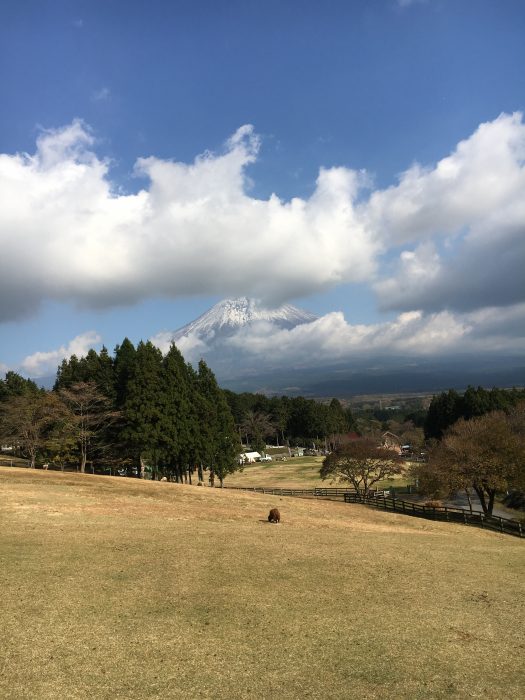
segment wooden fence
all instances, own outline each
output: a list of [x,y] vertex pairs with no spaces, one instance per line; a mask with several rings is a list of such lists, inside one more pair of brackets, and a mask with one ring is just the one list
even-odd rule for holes
[[435,507],[420,505],[409,501],[405,501],[383,495],[385,491],[372,491],[368,498],[356,492],[354,488],[330,488],[296,489],[273,487],[252,487],[226,486],[222,487],[228,489],[283,496],[305,497],[338,500],[342,499],[346,503],[360,503],[392,512],[444,522],[453,522],[471,525],[521,537],[525,537],[525,526],[521,521],[508,519],[497,516],[488,516],[480,511],[470,511],[459,508],[447,507]]
[[446,522],[454,522],[471,525],[521,537],[525,537],[525,527],[520,521],[508,519],[497,516],[488,516],[480,511],[470,511],[458,508],[448,507],[437,507],[421,505],[412,502],[399,500],[395,498],[373,495],[369,497],[365,497],[355,492],[344,494],[344,503],[360,503],[392,512]]
[[310,497],[336,499],[343,499],[345,494],[350,493],[355,493],[355,489],[343,488],[322,488],[306,489],[270,487],[250,487],[230,486],[224,485],[223,489],[229,489],[276,495],[285,496]]

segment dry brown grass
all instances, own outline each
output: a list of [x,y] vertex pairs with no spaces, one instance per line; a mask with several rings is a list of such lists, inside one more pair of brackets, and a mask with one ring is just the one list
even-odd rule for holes
[[[485,698],[518,697],[523,693],[524,547],[522,540],[476,529],[373,511],[359,506],[115,478],[7,469],[0,469],[1,514],[0,547],[3,600],[0,615],[1,672],[0,696],[7,699],[114,698],[125,700],[149,698],[263,699],[268,698]],[[265,520],[270,507],[278,506],[284,522],[273,526]]]

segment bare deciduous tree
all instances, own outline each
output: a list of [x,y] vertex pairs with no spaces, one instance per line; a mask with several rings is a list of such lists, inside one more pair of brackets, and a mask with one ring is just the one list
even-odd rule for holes
[[523,406],[519,406],[507,414],[501,411],[494,412],[468,420],[461,419],[448,429],[441,440],[431,451],[429,463],[417,469],[421,488],[428,493],[436,493],[440,490],[450,492],[471,488],[475,490],[485,514],[492,515],[495,497],[498,491],[504,491],[511,487],[522,488],[525,481],[525,412]]
[[119,414],[111,410],[111,402],[105,395],[100,392],[94,382],[80,382],[67,389],[60,389],[58,393],[61,399],[68,408],[71,415],[70,428],[76,440],[80,455],[79,470],[84,474],[91,445],[96,438]]
[[379,481],[401,473],[402,469],[395,455],[392,451],[378,446],[375,440],[363,438],[344,444],[325,458],[320,473],[322,479],[331,478],[340,481],[350,482],[354,487],[356,491],[364,496],[368,494],[373,485]]
[[20,450],[21,454],[29,459],[31,469],[35,467],[38,453],[45,448],[50,439],[51,428],[54,423],[65,418],[66,410],[55,393],[48,392],[40,392],[14,396],[0,405],[0,436],[3,442],[7,442],[15,446]]

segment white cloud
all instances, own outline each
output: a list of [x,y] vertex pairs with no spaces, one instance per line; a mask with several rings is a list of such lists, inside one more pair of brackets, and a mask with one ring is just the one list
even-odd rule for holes
[[137,173],[149,178],[149,188],[132,195],[116,194],[108,178],[108,163],[92,153],[93,136],[80,120],[63,129],[44,133],[38,140],[36,154],[0,155],[0,187],[5,205],[0,212],[0,238],[2,249],[2,274],[0,278],[0,319],[15,319],[36,310],[41,299],[73,300],[82,305],[104,307],[133,302],[146,297],[198,294],[252,295],[276,302],[342,281],[367,279],[374,271],[377,244],[355,217],[353,203],[360,185],[360,174],[344,168],[321,169],[313,197],[283,202],[275,195],[264,201],[245,194],[246,167],[256,159],[260,142],[250,126],[241,127],[228,141],[223,155],[205,153],[189,165],[150,157],[137,160]]
[[470,138],[460,143],[454,152],[429,170],[416,165],[402,175],[398,185],[372,194],[369,201],[362,208],[362,214],[368,221],[368,226],[384,239],[386,249],[396,244],[404,247],[390,276],[377,282],[376,287],[383,308],[400,309],[422,308],[434,311],[445,307],[461,310],[468,310],[493,305],[505,306],[525,300],[523,273],[525,265],[525,127],[520,114],[501,116],[492,122],[482,124]]
[[92,93],[91,99],[96,102],[101,101],[105,101],[109,99],[111,95],[111,92],[109,88],[104,86],[97,90]]
[[[178,340],[176,344],[178,348],[188,361],[196,361],[209,350],[208,344],[195,333],[190,333]],[[167,353],[173,341],[173,333],[168,331],[163,331],[150,338],[151,342],[160,349],[163,354]]]
[[[272,304],[296,298],[345,282],[374,282],[383,306],[406,311],[416,308],[436,312],[444,308],[463,310],[518,303],[525,297],[519,274],[525,263],[525,126],[519,113],[483,124],[435,167],[414,166],[402,174],[398,184],[360,199],[363,188],[370,185],[366,174],[344,167],[320,169],[314,193],[307,199],[280,200],[275,194],[265,201],[248,195],[246,169],[257,160],[260,143],[251,126],[244,125],[227,141],[223,154],[204,153],[190,165],[151,157],[138,159],[135,171],[149,181],[137,194],[121,194],[109,179],[109,163],[94,154],[94,135],[79,119],[63,129],[44,132],[38,140],[36,154],[0,155],[0,187],[3,203],[0,213],[0,322],[34,313],[43,299],[66,300],[88,307],[109,307],[159,296],[174,297],[195,294],[230,296],[251,295]],[[385,271],[386,254],[402,246],[397,264]]]
[[404,312],[393,320],[375,324],[349,324],[340,312],[330,313],[310,323],[300,325],[290,330],[276,328],[270,324],[256,324],[250,328],[246,327],[229,339],[225,346],[248,355],[258,362],[271,363],[281,366],[313,366],[341,362],[350,362],[354,359],[395,355],[411,358],[428,358],[467,353],[525,353],[525,303],[509,308],[502,319],[499,309],[491,308],[468,314],[454,314],[446,311],[426,315],[421,311]]
[[69,359],[73,354],[79,357],[85,356],[89,350],[101,343],[101,337],[96,331],[89,331],[75,337],[67,346],[62,346],[55,350],[40,352],[40,351],[26,357],[21,364],[21,368],[24,372],[33,377],[43,376],[56,371],[57,367],[63,359]]
[[[427,314],[420,310],[401,313],[395,319],[375,324],[352,324],[347,322],[341,312],[329,313],[309,323],[305,323],[290,329],[283,329],[268,321],[258,321],[242,327],[230,335],[213,337],[193,332],[175,342],[187,360],[195,364],[203,356],[221,379],[277,370],[335,366],[361,368],[375,362],[386,362],[394,367],[413,362],[417,364],[426,361],[455,362],[458,357],[470,357],[474,363],[482,358],[501,358],[525,354],[525,302],[503,310],[493,307],[467,313],[455,313],[444,311]],[[151,339],[164,353],[169,348],[173,335],[166,332]]]

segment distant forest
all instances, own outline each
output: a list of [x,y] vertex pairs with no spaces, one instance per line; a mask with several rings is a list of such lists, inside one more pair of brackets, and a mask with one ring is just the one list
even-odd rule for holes
[[422,448],[426,439],[440,439],[447,428],[461,418],[467,419],[497,410],[507,410],[525,399],[525,390],[469,388],[461,395],[452,389],[433,397],[428,411],[418,408],[377,409],[353,413],[337,399],[317,400],[301,397],[272,397],[251,393],[236,393],[220,388],[213,373],[203,360],[195,370],[173,344],[165,356],[151,342],[140,342],[136,347],[126,338],[111,356],[105,347],[99,353],[92,349],[82,359],[73,355],[59,366],[53,391],[46,391],[14,372],[8,372],[0,384],[0,437],[3,445],[12,445],[32,464],[77,465],[78,470],[117,473],[156,479],[164,477],[181,482],[204,481],[204,473],[212,485],[240,467],[239,458],[243,443],[262,453],[267,444],[333,449],[342,435],[350,432],[378,438],[382,431],[390,430],[417,449]]

